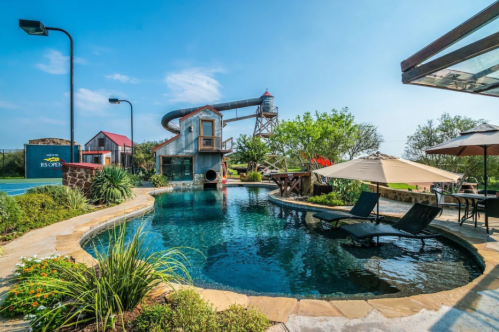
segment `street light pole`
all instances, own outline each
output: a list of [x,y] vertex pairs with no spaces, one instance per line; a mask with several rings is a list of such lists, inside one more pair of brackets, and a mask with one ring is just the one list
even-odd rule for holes
[[114,98],[109,98],[109,102],[113,104],[120,104],[120,102],[125,102],[129,104],[131,108],[131,137],[132,153],[131,157],[132,161],[132,172],[134,175],[134,144],[133,125],[133,107],[132,103],[126,100],[121,100]]
[[35,21],[25,20],[19,19],[19,26],[26,32],[31,35],[48,36],[48,32],[49,30],[62,32],[68,36],[70,41],[70,141],[71,143],[70,160],[72,164],[74,161],[74,50],[73,39],[71,35],[66,31],[62,29],[53,27],[46,27],[39,21]]

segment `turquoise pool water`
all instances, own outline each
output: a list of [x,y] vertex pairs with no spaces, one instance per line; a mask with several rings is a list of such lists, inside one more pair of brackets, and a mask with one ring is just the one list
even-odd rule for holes
[[[264,188],[230,187],[222,190],[176,191],[157,196],[155,202],[155,212],[130,222],[127,230],[130,234],[138,224],[145,221],[147,225],[147,246],[152,252],[179,246],[195,248],[203,254],[190,250],[185,251],[191,262],[190,273],[196,285],[205,288],[224,289],[249,294],[296,297],[301,298],[367,298],[380,295],[399,296],[433,292],[455,288],[464,285],[481,274],[481,268],[466,250],[448,240],[428,240],[422,249],[420,240],[389,238],[382,241],[384,245],[374,248],[362,248],[354,246],[344,233],[338,230],[324,231],[313,222],[312,212],[283,208],[268,202],[269,190]],[[107,240],[108,232],[103,232],[96,237],[99,249]],[[93,255],[93,245],[88,241],[83,247]]]

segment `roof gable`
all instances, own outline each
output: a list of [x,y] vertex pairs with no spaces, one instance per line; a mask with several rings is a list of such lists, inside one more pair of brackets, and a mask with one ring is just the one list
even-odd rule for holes
[[195,111],[184,116],[179,119],[179,122],[184,120],[189,117],[194,115],[204,110],[210,110],[215,113],[221,117],[223,116],[221,113],[212,107],[208,105],[206,105],[201,107]]
[[157,151],[160,148],[168,144],[174,140],[180,137],[180,134],[177,134],[177,135],[162,143],[161,143],[153,148],[152,151],[153,152]]
[[132,141],[127,137],[123,135],[117,134],[112,133],[104,131],[100,131],[100,132],[96,134],[93,138],[88,141],[85,145],[89,144],[92,140],[93,140],[101,133],[103,134],[116,144],[119,146],[123,146],[132,147]]

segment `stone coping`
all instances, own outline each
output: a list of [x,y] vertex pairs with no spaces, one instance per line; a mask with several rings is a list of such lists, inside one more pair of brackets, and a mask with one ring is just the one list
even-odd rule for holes
[[[499,288],[499,251],[487,247],[487,241],[447,228],[443,224],[436,227],[454,236],[475,249],[485,266],[484,274],[464,286],[451,290],[430,294],[423,294],[401,298],[384,298],[368,300],[339,300],[331,301],[303,299],[299,301],[293,298],[258,296],[249,296],[227,291],[197,288],[203,297],[221,311],[231,303],[239,303],[247,307],[254,307],[263,311],[272,321],[285,323],[290,316],[331,317],[343,317],[347,319],[353,319],[364,318],[373,311],[377,311],[386,318],[396,318],[410,316],[425,310],[437,311],[443,306],[453,307],[462,310],[473,312],[476,308],[482,296],[480,292]],[[57,252],[73,256],[77,261],[89,265],[94,263],[92,256],[82,249],[80,244],[91,236],[105,229],[115,225],[135,216],[151,211],[154,207],[154,200],[153,195],[174,190],[172,188],[146,189],[137,188],[135,192],[137,196],[141,196],[143,200],[133,199],[138,202],[123,211],[111,213],[89,220],[74,227],[71,233],[63,235],[56,235],[55,248]],[[276,190],[268,194],[271,202],[281,205],[309,210],[346,210],[350,207],[339,207],[335,208],[300,202],[291,202],[275,196]],[[276,188],[272,184],[252,183],[233,183],[224,185],[228,187],[239,186],[255,186],[271,188]],[[383,214],[388,217],[399,218],[400,214]],[[69,219],[58,224],[62,226],[73,219]],[[22,237],[12,242],[19,241]]]

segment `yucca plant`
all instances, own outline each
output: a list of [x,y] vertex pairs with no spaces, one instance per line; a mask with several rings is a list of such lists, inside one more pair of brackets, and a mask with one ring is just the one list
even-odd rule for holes
[[[32,322],[32,329],[39,331],[52,331],[64,327],[68,327],[90,323],[96,323],[97,331],[104,331],[119,318],[124,328],[123,313],[133,309],[156,287],[162,283],[168,284],[190,282],[190,278],[185,265],[187,259],[180,248],[172,248],[165,251],[149,253],[145,244],[144,223],[138,227],[129,241],[126,240],[126,225],[118,226],[110,235],[108,246],[100,252],[94,244],[97,265],[84,272],[54,265],[50,267],[57,269],[61,279],[49,279],[45,277],[34,281],[50,287],[68,299],[54,308],[42,310]],[[56,321],[60,323],[53,326]]]
[[130,179],[129,174],[127,171],[121,168],[110,165],[112,166],[106,166],[98,172],[92,182],[91,188],[92,194],[92,199],[96,202],[112,204],[119,203],[134,196],[132,190],[133,185]]

